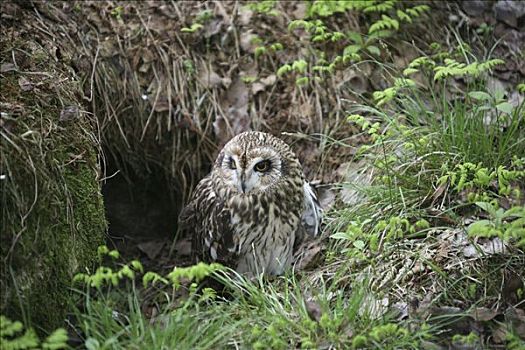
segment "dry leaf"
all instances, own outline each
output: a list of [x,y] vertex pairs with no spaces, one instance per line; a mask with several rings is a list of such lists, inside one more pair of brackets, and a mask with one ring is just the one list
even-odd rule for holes
[[252,91],[253,95],[254,95],[264,90],[269,86],[270,86],[274,84],[276,80],[276,76],[272,74],[273,75],[267,76],[269,77],[258,79],[260,80],[252,84]]
[[153,241],[149,241],[143,242],[137,245],[138,249],[147,255],[147,257],[151,260],[155,260],[155,258],[159,255],[163,248],[166,242],[167,241],[161,240],[155,240]]
[[479,308],[474,308],[470,313],[470,317],[471,317],[476,321],[489,321],[491,320],[499,314],[496,310],[483,307],[477,307]]
[[221,85],[223,81],[223,79],[215,72],[211,66],[203,65],[202,69],[200,71],[197,79],[204,87],[209,89],[217,87]]
[[361,72],[356,70],[350,69],[342,71],[338,71],[336,74],[336,80],[338,81],[337,88],[338,89],[344,88],[354,92],[358,94],[361,94],[368,91],[369,86],[367,77]]
[[78,117],[80,113],[79,108],[78,106],[67,106],[62,110],[60,114],[59,121],[65,121],[73,119]]
[[451,251],[451,246],[450,242],[446,241],[440,241],[440,244],[438,249],[436,253],[435,260],[437,262],[441,261],[449,256],[449,252]]
[[17,69],[16,65],[15,65],[12,63],[2,63],[0,67],[0,73],[4,73],[12,71],[16,71]]
[[423,339],[420,343],[421,349],[426,350],[444,350],[445,348],[436,343],[430,341],[424,340]]
[[317,188],[318,196],[319,203],[322,209],[326,211],[328,210],[335,204],[336,196],[335,192],[331,189],[327,188]]
[[398,302],[393,305],[392,306],[393,309],[398,311],[398,315],[397,315],[396,319],[400,321],[401,320],[406,319],[409,315],[409,306],[407,302]]
[[257,37],[257,35],[253,34],[251,29],[247,31],[240,34],[240,46],[242,50],[248,53],[254,53],[255,47],[257,46],[253,43],[253,39]]
[[320,319],[322,315],[322,311],[320,306],[317,302],[310,300],[309,301],[305,301],[306,310],[309,317],[314,321],[319,322]]
[[294,257],[295,265],[295,269],[298,271],[308,268],[318,255],[321,251],[320,241],[314,240],[316,241],[308,241],[304,242],[298,247]]
[[477,257],[480,255],[478,251],[475,246],[471,244],[465,247],[464,247],[462,252],[464,256],[464,257],[468,258]]
[[294,19],[303,19],[306,17],[307,9],[307,3],[303,2],[295,2],[295,9],[292,13]]
[[489,255],[498,254],[503,254],[507,252],[507,249],[505,244],[499,237],[495,237],[495,238],[490,239],[482,245],[482,249],[485,253]]
[[217,141],[219,141],[219,145],[223,145],[234,136],[250,129],[250,118],[248,112],[249,91],[245,83],[238,77],[227,90],[225,98],[222,99],[222,109],[226,113],[217,115],[216,119],[213,124],[214,129]]
[[498,323],[492,333],[492,338],[495,344],[502,344],[506,342],[507,335],[508,331],[508,325],[504,323]]
[[205,38],[209,38],[214,35],[220,32],[224,23],[224,21],[220,19],[216,18],[213,19],[208,21],[207,21],[204,27],[204,36]]
[[152,100],[150,100],[150,103],[154,104],[154,110],[157,112],[162,112],[169,111],[170,107],[170,103],[167,97],[163,95],[161,95],[156,101]]
[[192,248],[191,239],[187,238],[186,239],[182,239],[178,240],[175,244],[175,249],[177,256],[190,256],[192,252]]
[[18,83],[21,89],[26,92],[29,91],[33,90],[34,87],[33,84],[24,77],[20,77],[22,78],[19,78]]
[[504,283],[502,289],[502,295],[504,301],[511,305],[518,303],[518,291],[523,289],[523,282],[521,277],[515,273],[509,272],[505,274]]
[[341,175],[346,183],[341,191],[341,198],[344,203],[348,205],[355,205],[363,200],[363,194],[357,190],[358,188],[365,187],[371,183],[372,175],[370,171],[362,172],[363,168],[365,164],[363,160],[358,162],[352,162],[344,163],[338,168],[337,173]]
[[505,312],[505,320],[512,325],[512,328],[516,334],[520,335],[522,339],[525,337],[525,311],[519,308],[509,307]]
[[261,83],[262,83],[266,86],[270,86],[274,85],[277,79],[275,74],[272,74],[264,78],[262,78],[260,79]]
[[260,92],[265,90],[265,85],[259,82],[256,82],[252,84],[252,86],[251,90],[253,95],[255,95]]
[[242,25],[247,25],[251,23],[251,19],[253,15],[253,11],[244,6],[241,6],[239,10],[238,21],[239,24]]
[[444,183],[440,185],[439,185],[436,189],[431,196],[432,199],[431,206],[435,206],[434,205],[436,202],[443,194],[448,187],[448,183]]
[[494,237],[496,238],[489,239],[482,244],[470,244],[463,248],[463,255],[468,258],[476,258],[485,255],[503,254],[507,252],[507,249],[504,242],[498,237]]

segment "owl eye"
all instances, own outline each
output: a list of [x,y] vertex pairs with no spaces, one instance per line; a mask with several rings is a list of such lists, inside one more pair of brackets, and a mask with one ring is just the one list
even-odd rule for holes
[[255,165],[254,169],[259,172],[267,172],[270,168],[270,161],[266,160],[259,162]]
[[228,165],[231,170],[235,170],[236,168],[236,164],[233,158],[230,158],[228,161]]

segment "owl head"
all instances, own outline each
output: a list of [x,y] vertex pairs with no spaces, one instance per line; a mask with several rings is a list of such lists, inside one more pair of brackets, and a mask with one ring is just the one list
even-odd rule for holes
[[281,140],[267,133],[250,131],[239,134],[230,140],[222,149],[215,163],[215,169],[219,174],[224,185],[241,194],[250,194],[268,191],[286,181],[291,176],[301,176],[300,165],[295,155],[287,144]]

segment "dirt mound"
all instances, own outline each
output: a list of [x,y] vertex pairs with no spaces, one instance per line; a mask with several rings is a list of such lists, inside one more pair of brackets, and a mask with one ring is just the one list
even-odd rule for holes
[[68,303],[69,287],[74,273],[92,265],[96,257],[96,247],[104,242],[106,223],[98,179],[101,174],[98,160],[99,140],[96,120],[83,107],[81,81],[68,64],[66,54],[51,35],[38,25],[42,20],[37,16],[24,16],[24,10],[14,4],[2,3],[0,92],[1,126],[1,193],[2,203],[0,288],[1,292],[1,312],[49,331],[62,324]]

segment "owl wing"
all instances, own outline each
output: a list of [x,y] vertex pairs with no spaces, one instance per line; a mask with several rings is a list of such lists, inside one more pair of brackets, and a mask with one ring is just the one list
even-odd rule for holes
[[304,199],[304,212],[303,210],[301,221],[305,231],[312,236],[315,236],[319,233],[322,220],[322,210],[319,202],[312,186],[306,181],[305,181],[303,185]]
[[318,200],[315,192],[311,185],[306,180],[303,185],[304,201],[304,209],[301,218],[301,223],[298,227],[296,233],[296,238],[293,249],[294,253],[294,260],[301,269],[301,264],[304,264],[303,260],[305,256],[305,252],[309,249],[307,245],[311,244],[318,245],[313,239],[307,239],[317,236],[320,232],[320,228],[322,221],[322,209]]
[[310,184],[306,180],[303,185],[304,203],[304,209],[301,216],[301,223],[298,227],[296,233],[296,238],[294,244],[294,252],[296,252],[309,236],[314,238],[319,233],[322,220],[322,210],[314,190]]
[[224,200],[219,197],[214,189],[211,174],[200,182],[195,189],[191,200],[188,204],[181,212],[179,216],[179,226],[182,230],[187,231],[192,235],[192,249],[193,255],[196,260],[202,260],[209,263],[214,262],[218,262],[227,266],[234,266],[238,257],[236,253],[236,245],[233,238],[233,229],[231,225],[231,215],[229,210],[225,206]]

